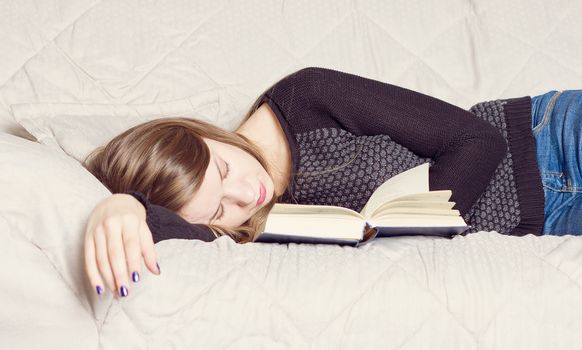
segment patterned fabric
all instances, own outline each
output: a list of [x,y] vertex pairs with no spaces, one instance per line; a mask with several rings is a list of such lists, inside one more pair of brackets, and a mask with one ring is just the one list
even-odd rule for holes
[[394,142],[387,135],[365,136],[356,136],[342,129],[330,128],[324,128],[296,135],[299,146],[299,164],[295,190],[292,197],[288,197],[285,201],[294,203],[332,205],[343,206],[357,211],[361,211],[372,193],[383,183],[390,178],[408,169],[425,162],[430,162],[429,158],[420,158],[406,148]]
[[[464,218],[473,227],[468,232],[475,232],[483,230],[489,231],[494,230],[502,232],[510,232],[520,223],[520,207],[516,184],[513,172],[513,157],[511,152],[507,152],[501,163],[496,170],[487,188],[483,194]],[[506,102],[498,101],[483,102],[474,106],[469,110],[478,117],[487,121],[500,130],[504,138],[508,139],[507,125],[503,107]]]
[[[331,128],[322,128],[295,135],[299,156],[293,190],[282,198],[282,202],[291,203],[332,205],[343,206],[357,211],[361,210],[375,189],[388,179],[406,170],[425,162],[434,162],[429,158],[421,158],[386,135],[366,136],[357,136],[343,129]],[[482,231],[512,232],[521,223],[520,197],[514,173],[515,166],[511,146],[494,173],[486,189],[469,211],[464,215],[464,219],[472,227],[467,233]],[[475,116],[488,122],[499,130],[506,140],[511,142],[504,110],[507,101],[498,100],[480,103],[469,109]]]
[[[333,205],[346,207],[357,211],[361,211],[374,190],[390,178],[406,170],[425,162],[432,162],[432,159],[419,157],[404,147],[394,142],[387,135],[367,136],[356,136],[344,130],[332,128],[325,128],[296,135],[299,153],[298,173],[295,178],[294,191],[282,198],[282,202],[291,203]],[[509,152],[495,172],[487,189],[463,219],[472,227],[468,232],[488,231],[509,232],[520,223],[519,203],[512,168],[512,156]],[[484,104],[479,111],[479,116],[503,128],[503,114],[498,108],[500,103]]]

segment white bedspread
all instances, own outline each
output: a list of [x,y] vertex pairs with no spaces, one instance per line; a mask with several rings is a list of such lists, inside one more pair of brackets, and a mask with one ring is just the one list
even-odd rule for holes
[[1,0],[0,8],[0,130],[23,135],[27,132],[13,120],[11,106],[17,104],[54,103],[143,104],[178,102],[204,91],[223,90],[229,95],[218,114],[221,118],[241,118],[256,96],[281,77],[302,67],[321,66],[343,70],[418,90],[466,108],[483,100],[539,94],[551,89],[579,88],[582,80],[582,28],[579,20],[582,16],[582,2],[578,0],[454,0],[432,1],[365,0],[227,1],[182,0],[150,1],[131,0],[117,1],[93,0]]
[[[539,239],[532,236],[518,238],[484,232],[454,239],[411,238],[382,239],[360,249],[331,246],[283,245],[236,245],[230,240],[222,238],[212,245],[195,242],[170,241],[162,243],[164,274],[162,278],[150,277],[128,301],[113,304],[100,334],[113,344],[158,348],[221,348],[372,349],[527,349],[574,348],[582,343],[582,244],[578,239],[549,237]],[[127,338],[121,341],[117,335],[120,330],[126,330]]]
[[[82,242],[87,214],[108,192],[73,159],[42,145],[0,134],[0,349],[334,349],[582,349],[582,239],[578,237],[511,237],[488,231],[450,240],[426,237],[381,239],[360,248],[307,245],[237,245],[225,237],[211,243],[176,240],[157,244],[162,275],[158,277],[144,272],[140,284],[131,285],[129,298],[98,297],[87,281],[83,269]],[[32,138],[14,118],[14,112],[82,110],[84,105],[101,106],[100,110],[170,110],[190,114],[203,108],[192,103],[202,94],[221,96],[208,118],[224,126],[234,126],[261,91],[286,74],[309,65],[343,70],[418,90],[466,108],[479,101],[539,94],[551,89],[582,88],[582,2],[578,0],[314,1],[211,1],[1,0],[0,13],[0,131]]]

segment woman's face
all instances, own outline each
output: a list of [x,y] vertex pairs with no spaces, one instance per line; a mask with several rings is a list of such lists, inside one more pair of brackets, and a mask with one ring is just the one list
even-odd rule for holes
[[235,146],[209,139],[204,139],[210,150],[211,157],[204,178],[200,187],[186,205],[179,210],[178,214],[191,223],[214,224],[232,228],[242,225],[273,198],[274,192],[274,186],[273,181],[261,164],[250,154]]

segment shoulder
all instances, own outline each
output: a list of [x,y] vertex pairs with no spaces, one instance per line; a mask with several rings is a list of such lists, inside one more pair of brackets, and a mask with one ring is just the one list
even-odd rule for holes
[[342,79],[337,78],[348,73],[346,73],[326,68],[316,67],[306,67],[293,72],[285,76],[266,90],[262,98],[263,100],[266,98],[271,100],[278,104],[281,109],[287,111],[293,106],[299,106],[303,107],[316,103],[324,94],[332,92],[337,93],[341,90]]
[[327,83],[335,81],[339,78],[348,76],[355,77],[355,75],[348,73],[332,69],[319,67],[306,67],[293,72],[285,76],[275,83],[268,92],[273,92],[276,90],[285,90],[291,88],[296,88],[318,86],[322,83]]
[[311,66],[311,67],[302,68],[289,74],[281,79],[280,81],[291,80],[297,80],[301,81],[305,80],[307,81],[323,77],[324,76],[335,73],[341,73],[338,71],[326,68],[318,67]]

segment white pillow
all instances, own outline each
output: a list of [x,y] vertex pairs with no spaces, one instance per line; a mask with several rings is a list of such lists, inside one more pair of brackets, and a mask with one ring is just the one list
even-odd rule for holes
[[63,151],[80,162],[94,149],[105,144],[117,135],[133,126],[149,120],[165,117],[182,116],[204,120],[229,130],[234,130],[243,116],[233,104],[232,96],[223,89],[216,89],[207,91],[185,99],[155,104],[128,105],[65,103],[12,104],[11,107],[15,120],[21,125],[41,143],[55,149]]
[[[94,314],[101,319],[106,314],[109,302],[93,303],[96,293],[91,287],[84,271],[84,261],[83,246],[86,223],[93,208],[110,193],[102,184],[76,161],[67,155],[35,142],[0,132],[0,267],[0,279],[2,286],[0,290],[0,299],[4,301],[0,311],[0,319],[8,320],[12,334],[17,334],[18,329],[22,330],[20,334],[34,334],[37,340],[53,341],[63,344],[63,348],[77,348],[76,339],[94,339],[96,335]],[[69,325],[73,319],[80,333],[71,338]]]

